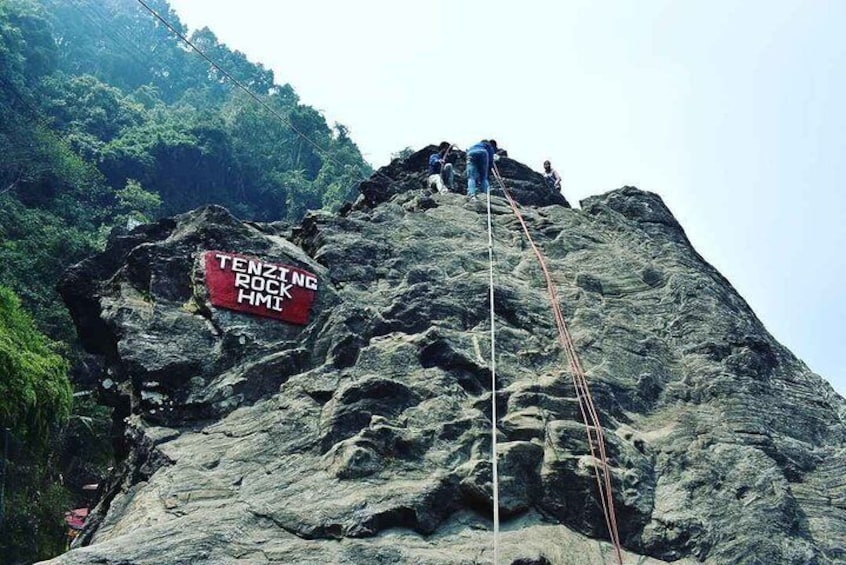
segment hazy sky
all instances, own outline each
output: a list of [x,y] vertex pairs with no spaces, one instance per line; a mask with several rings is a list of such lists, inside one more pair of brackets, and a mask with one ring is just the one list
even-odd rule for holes
[[628,184],[660,194],[677,217],[698,251],[730,280],[775,337],[846,395],[846,365],[840,361],[846,336],[846,264],[842,252],[846,238],[846,62],[846,1],[566,1],[370,1],[170,0],[190,29],[209,26],[224,43],[274,70],[277,82],[292,84],[303,102],[322,110],[329,121],[345,124],[368,160],[377,167],[387,163],[391,153],[447,139],[464,146],[492,136],[517,159],[539,170],[547,157],[563,175],[565,195],[576,206],[580,199]]

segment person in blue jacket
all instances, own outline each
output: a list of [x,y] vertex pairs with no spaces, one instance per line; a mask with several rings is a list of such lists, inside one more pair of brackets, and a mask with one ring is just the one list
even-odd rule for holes
[[484,140],[472,146],[467,151],[467,167],[466,172],[468,180],[468,185],[467,194],[469,199],[474,200],[476,199],[477,186],[483,194],[489,192],[489,172],[492,168],[494,163],[494,156],[497,150],[497,142],[494,140]]
[[449,142],[444,141],[439,145],[438,152],[430,155],[428,163],[428,171],[429,175],[427,181],[428,186],[438,192],[445,193],[453,189],[454,179],[453,163],[448,162],[447,156],[452,148]]

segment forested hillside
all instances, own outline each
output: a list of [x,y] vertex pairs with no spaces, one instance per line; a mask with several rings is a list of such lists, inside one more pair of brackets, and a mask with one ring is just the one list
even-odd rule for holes
[[[72,324],[54,289],[65,267],[101,249],[113,228],[126,229],[143,222],[211,203],[221,204],[243,219],[298,221],[308,209],[335,207],[352,195],[356,182],[371,172],[343,125],[329,125],[319,112],[301,102],[290,84],[278,84],[272,72],[219,42],[212,31],[204,29],[192,33],[189,39],[272,109],[272,114],[190,49],[133,0],[0,0],[0,282],[11,291],[0,306],[0,317],[19,307],[13,293],[20,298],[23,317],[31,316],[38,330],[50,336],[37,355],[61,353],[71,365],[79,361]],[[7,487],[4,536],[0,540],[0,563],[44,557],[62,545],[34,525],[40,520],[60,525],[62,508],[53,508],[53,515],[34,516],[29,509],[9,507],[10,491],[25,486],[11,484],[11,478],[24,479],[10,471]],[[57,410],[48,425],[39,428],[45,448],[38,453],[12,449],[10,469],[38,467],[26,476],[38,484],[30,498],[37,499],[59,488],[57,461],[63,447],[56,442],[66,430],[67,414]],[[27,414],[1,410],[2,426],[11,428],[12,445],[25,443]],[[187,31],[165,0],[150,0],[149,5],[186,35]],[[12,527],[33,533],[27,547],[9,547],[18,540]],[[32,394],[39,398],[48,383],[32,372]],[[9,380],[11,368],[2,364],[0,379]],[[88,419],[77,402],[71,413]],[[15,345],[0,333],[0,347]]]

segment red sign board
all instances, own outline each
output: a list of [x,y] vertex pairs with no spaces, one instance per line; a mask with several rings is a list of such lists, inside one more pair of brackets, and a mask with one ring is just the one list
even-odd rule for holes
[[270,317],[297,324],[306,324],[317,289],[317,277],[307,271],[291,266],[270,263],[238,254],[218,251],[207,251],[204,258],[205,262],[206,282],[212,305],[255,315]]

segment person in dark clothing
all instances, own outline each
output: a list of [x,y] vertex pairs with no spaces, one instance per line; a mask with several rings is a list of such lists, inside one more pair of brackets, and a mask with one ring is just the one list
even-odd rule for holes
[[447,157],[451,147],[450,143],[444,141],[439,145],[438,152],[430,155],[428,163],[428,169],[429,175],[427,181],[428,187],[443,193],[453,189],[454,179],[454,173],[453,164],[447,161]]
[[472,146],[467,151],[467,171],[468,185],[467,194],[469,199],[476,200],[477,187],[483,193],[489,192],[489,171],[492,169],[497,149],[497,144],[495,140],[484,140]]

